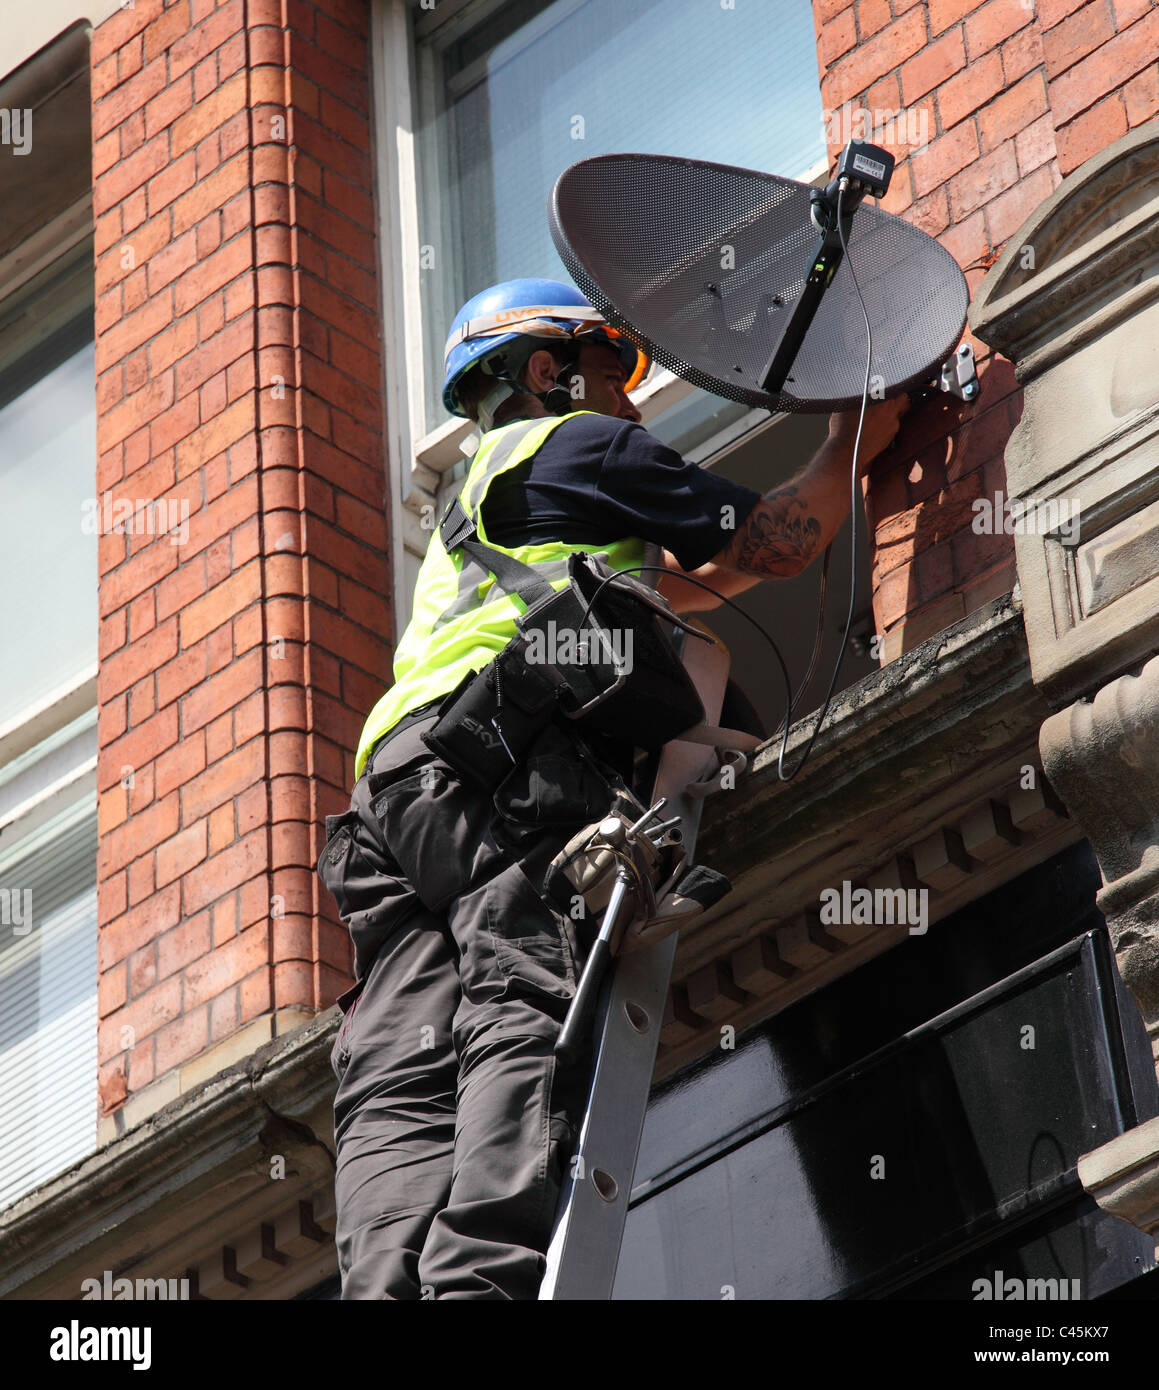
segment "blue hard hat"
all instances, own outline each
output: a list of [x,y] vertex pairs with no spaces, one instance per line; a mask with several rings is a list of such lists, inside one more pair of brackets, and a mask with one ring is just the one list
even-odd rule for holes
[[542,339],[558,338],[570,340],[579,333],[610,344],[619,351],[629,378],[628,388],[640,381],[648,364],[645,355],[606,322],[579,290],[561,282],[543,278],[520,278],[496,284],[474,296],[456,313],[445,347],[445,374],[442,392],[443,403],[450,414],[463,415],[456,396],[459,382],[472,367],[507,350],[513,342],[523,342],[527,337]]

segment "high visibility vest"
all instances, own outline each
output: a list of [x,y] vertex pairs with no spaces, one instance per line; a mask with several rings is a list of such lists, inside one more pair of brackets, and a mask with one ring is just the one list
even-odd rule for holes
[[[409,711],[452,691],[469,671],[480,671],[516,634],[515,620],[524,610],[524,604],[498,587],[493,575],[460,548],[448,555],[437,530],[432,537],[417,580],[411,621],[397,647],[394,663],[395,683],[375,705],[363,728],[356,756],[356,776],[360,776],[375,744]],[[645,542],[637,538],[623,539],[599,548],[555,542],[510,548],[498,546],[487,537],[480,513],[490,485],[501,474],[531,458],[554,430],[567,420],[591,411],[577,411],[561,416],[516,422],[485,433],[459,494],[462,506],[477,528],[477,539],[530,566],[556,590],[567,584],[567,556],[587,550],[616,571],[642,565]]]

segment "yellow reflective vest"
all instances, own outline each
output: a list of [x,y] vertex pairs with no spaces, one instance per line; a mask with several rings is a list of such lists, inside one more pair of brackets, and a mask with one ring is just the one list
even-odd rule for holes
[[[492,575],[460,548],[449,555],[436,530],[418,575],[411,620],[397,646],[394,663],[395,683],[375,705],[363,728],[356,756],[356,776],[360,776],[375,744],[409,711],[451,692],[469,671],[482,669],[516,634],[515,620],[524,610],[523,603],[500,588]],[[556,590],[567,583],[567,556],[584,551],[595,554],[614,571],[642,565],[645,542],[634,537],[599,548],[555,542],[510,548],[495,546],[486,535],[481,518],[482,505],[494,478],[531,458],[556,428],[588,410],[509,424],[485,433],[460,491],[461,505],[476,527],[478,540],[530,566]]]

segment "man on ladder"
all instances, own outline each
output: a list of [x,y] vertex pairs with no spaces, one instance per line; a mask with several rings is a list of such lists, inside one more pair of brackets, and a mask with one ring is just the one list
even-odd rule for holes
[[[524,606],[512,574],[528,575],[541,592],[567,587],[567,557],[588,551],[616,572],[642,565],[646,541],[665,547],[659,591],[677,612],[713,608],[716,600],[678,577],[690,572],[727,597],[761,580],[799,573],[830,541],[846,515],[856,415],[832,417],[829,440],[799,477],[764,497],[692,466],[646,433],[627,393],[643,374],[641,355],[574,288],[549,280],[515,280],[485,290],[459,310],[448,338],[443,399],[448,410],[478,422],[483,434],[460,494],[460,508],[433,537],[417,583],[411,621],[395,651],[395,683],[372,710],[360,739],[350,811],[329,819],[318,873],[335,898],[354,942],[356,985],[339,1000],[345,1014],[334,1048],[337,1230],[343,1298],[537,1298],[567,1158],[582,1114],[591,1058],[564,1064],[553,1052],[591,936],[543,892],[550,862],[582,827],[605,816],[631,776],[632,745],[558,718],[540,728],[509,674],[497,682],[496,659],[513,637]],[[860,456],[866,463],[892,440],[903,405],[888,401],[867,412]]]

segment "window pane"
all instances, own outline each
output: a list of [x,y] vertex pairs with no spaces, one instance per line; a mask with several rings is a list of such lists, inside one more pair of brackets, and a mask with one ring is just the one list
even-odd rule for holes
[[82,501],[94,497],[96,437],[93,344],[89,343],[0,409],[0,585],[6,600],[0,607],[0,649],[6,653],[6,680],[0,688],[0,726],[97,660],[97,535],[82,531]]
[[746,4],[730,10],[701,0],[568,0],[508,3],[466,35],[440,48],[437,31],[420,51],[421,90],[432,95],[420,120],[421,242],[435,249],[435,267],[424,272],[428,427],[446,418],[439,403],[443,345],[451,317],[463,301],[492,282],[523,276],[547,276],[569,281],[547,229],[546,200],[557,175],[579,159],[616,151],[668,154],[708,160],[800,177],[825,157],[811,0],[782,0],[771,23],[771,6]]
[[93,1151],[96,1138],[97,1088],[97,996],[96,811],[93,797],[67,808],[0,856],[0,1024],[0,1208]]

